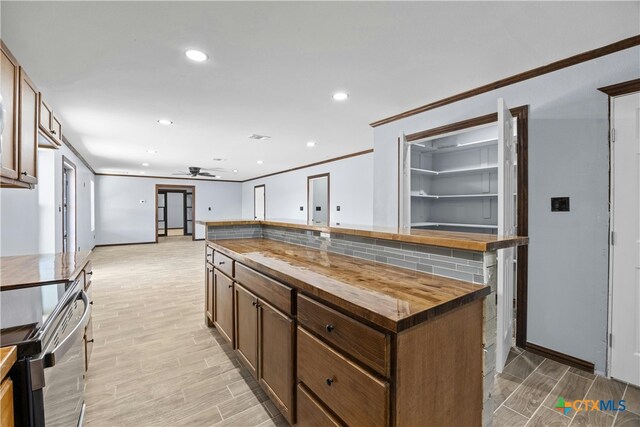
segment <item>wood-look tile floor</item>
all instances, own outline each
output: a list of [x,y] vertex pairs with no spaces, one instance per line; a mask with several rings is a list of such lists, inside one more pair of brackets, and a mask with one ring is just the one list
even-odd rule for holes
[[[93,318],[95,342],[87,380],[85,400],[87,405],[85,423],[89,427],[100,426],[283,426],[287,424],[247,370],[241,366],[230,347],[216,331],[204,326],[204,242],[192,242],[190,237],[162,238],[158,245],[138,245],[96,248],[93,257]],[[493,426],[617,426],[640,427],[640,389],[583,372],[527,352],[513,349],[504,372],[497,375],[492,397],[495,409]],[[567,399],[626,399],[629,410],[615,415],[602,412],[572,412],[565,416],[552,409],[560,395]]]
[[231,349],[215,330],[204,326],[204,242],[192,242],[190,237],[161,239],[158,245],[138,245],[97,248],[93,255],[93,324],[95,341],[86,384],[86,426],[207,426],[211,425],[256,426],[286,425],[285,421],[245,368],[241,366]]
[[[492,395],[495,410],[494,415],[494,426],[512,427],[517,426],[611,426],[640,427],[640,389],[617,381],[594,375],[519,349],[512,349],[502,374],[497,374]],[[560,396],[569,401],[586,399],[590,400],[611,399],[617,402],[623,398],[626,402],[627,411],[621,412],[601,411],[578,411],[572,410],[565,416],[554,408]]]

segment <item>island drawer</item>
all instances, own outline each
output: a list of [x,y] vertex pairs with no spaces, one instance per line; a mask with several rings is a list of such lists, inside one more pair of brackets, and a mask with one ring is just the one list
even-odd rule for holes
[[297,390],[297,422],[296,427],[340,427],[344,425],[339,421],[324,408],[322,404],[312,397],[304,385],[298,383]]
[[389,413],[389,384],[376,378],[320,341],[302,328],[298,326],[297,333],[297,352],[298,356],[297,367],[299,380],[348,425],[384,426],[388,425]]
[[384,376],[390,376],[390,336],[336,311],[303,295],[298,294],[297,301],[297,316],[299,323],[317,335],[334,345],[338,348]]
[[233,278],[234,276],[234,271],[233,267],[234,265],[234,260],[218,251],[214,251],[213,256],[213,263],[214,267],[227,275],[228,277]]
[[205,261],[212,264],[213,262],[213,256],[214,250],[212,246],[206,245],[205,250]]
[[240,263],[236,263],[235,270],[235,280],[249,290],[275,307],[287,314],[292,315],[293,290],[292,288],[270,278],[247,267]]

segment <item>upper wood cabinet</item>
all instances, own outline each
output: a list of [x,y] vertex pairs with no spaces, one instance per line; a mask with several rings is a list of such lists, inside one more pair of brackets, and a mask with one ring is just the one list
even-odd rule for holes
[[43,148],[58,148],[61,144],[61,124],[58,118],[54,114],[53,110],[49,104],[43,99],[42,93],[40,93],[39,98],[40,105],[39,124],[40,131],[45,136],[39,139],[39,146]]
[[2,55],[1,54],[2,79],[0,84],[3,101],[3,107],[6,113],[2,135],[2,167],[0,171],[0,187],[30,188],[37,183],[37,148],[39,113],[39,93],[35,85],[30,79],[4,44],[0,43]]
[[4,178],[14,179],[18,179],[18,140],[17,123],[19,75],[19,65],[15,59],[2,42],[1,47],[0,71],[1,69],[0,89],[0,93],[2,97],[2,107],[5,109],[4,126],[2,133],[2,150],[0,175]]

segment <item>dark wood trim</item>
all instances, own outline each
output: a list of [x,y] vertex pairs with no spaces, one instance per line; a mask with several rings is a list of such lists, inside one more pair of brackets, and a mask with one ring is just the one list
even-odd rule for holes
[[257,219],[256,212],[255,195],[256,189],[262,187],[264,188],[263,197],[263,220],[266,220],[266,185],[264,184],[260,184],[262,185],[258,185],[254,186],[253,199],[254,203],[254,219]]
[[242,182],[242,183],[273,176],[302,169],[320,165],[350,158],[371,153],[375,150],[373,149],[370,149],[362,151],[353,153],[317,162],[304,165],[265,175],[260,176],[253,178],[248,179],[241,181],[234,181],[237,182]]
[[575,65],[630,48],[640,45],[640,34],[602,47],[585,52],[529,70],[467,91],[406,111],[402,113],[373,122],[370,126],[375,127],[383,125],[453,103],[504,87]]
[[595,367],[593,363],[562,353],[531,343],[526,343],[526,347],[523,347],[528,351],[540,355],[547,358],[590,373],[594,373],[594,369]]
[[[73,251],[78,251],[77,240],[78,233],[77,210],[77,200],[78,188],[77,184],[78,180],[78,173],[76,165],[68,158],[63,155],[62,158],[62,188],[61,195],[63,196],[62,203],[64,206],[64,175],[65,165],[68,164],[74,172],[74,213],[74,244]],[[62,238],[64,242],[64,217],[62,223]],[[64,252],[64,244],[61,251]],[[63,216],[64,214],[64,207],[63,209]],[[67,213],[68,211],[68,205],[67,207]]]
[[312,212],[311,207],[309,201],[309,187],[311,180],[324,177],[327,177],[327,226],[330,226],[331,222],[330,221],[331,204],[330,193],[330,173],[321,173],[323,174],[318,174],[307,177],[307,224],[311,224],[312,218]]
[[638,92],[640,91],[640,79],[636,79],[628,81],[600,88],[598,90],[612,97]]
[[397,199],[397,227],[400,231],[401,223],[401,203],[403,203],[401,192],[401,174],[404,172],[401,167],[402,159],[401,161],[403,151],[402,146],[402,142],[400,138],[397,139],[397,164],[398,168],[397,189],[398,196]]
[[150,244],[154,244],[158,243],[154,241],[151,241],[147,242],[137,242],[123,243],[103,244],[98,244],[93,247],[105,247],[120,246],[137,245]]
[[[96,173],[97,176],[111,176],[118,177],[141,178],[161,179],[172,180],[186,180],[200,182],[200,181],[207,182],[226,182],[239,183],[244,181],[223,180],[219,179],[200,179],[180,177],[155,176],[147,175],[134,175],[122,174],[100,173]],[[168,186],[170,184],[164,184],[164,186]]]
[[73,146],[68,140],[64,134],[62,135],[61,136],[61,140],[78,159],[95,175],[97,175],[95,171],[90,165],[87,161]]
[[[528,126],[529,106],[525,105],[509,109],[511,113],[517,120],[517,160],[518,164],[517,227],[519,236],[528,237]],[[516,345],[524,348],[527,338],[528,280],[528,246],[524,245],[517,248],[517,264],[516,281],[517,285],[516,306]],[[445,134],[497,122],[498,118],[497,112],[476,117],[415,133],[406,136],[407,141],[411,142],[426,138]],[[400,205],[401,201],[400,190],[400,158],[398,158],[398,225],[400,221]],[[398,139],[398,157],[400,155],[400,139]]]
[[[168,190],[165,192],[175,192],[179,193],[184,191],[178,191],[183,190],[188,193],[191,189],[192,199],[192,234],[191,232],[192,241],[195,241],[195,234],[196,221],[195,217],[196,213],[196,187],[193,185],[160,184],[159,184],[155,183],[154,199],[155,213],[154,212],[155,220],[154,230],[155,229],[154,243],[158,243],[158,194],[164,190]],[[205,228],[205,236],[206,234],[206,226]],[[172,191],[173,188],[177,191]]]

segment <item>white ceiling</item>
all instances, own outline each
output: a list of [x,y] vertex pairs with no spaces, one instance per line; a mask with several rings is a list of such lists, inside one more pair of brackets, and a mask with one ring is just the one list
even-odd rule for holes
[[[371,148],[374,141],[369,123],[426,103],[640,33],[640,2],[352,2],[15,2],[1,1],[1,36],[62,119],[66,136],[97,172],[144,171],[149,175],[167,175],[190,166],[236,168],[239,173],[221,172],[223,179],[241,180]],[[185,59],[184,50],[195,47],[206,52],[211,58],[201,65]],[[345,89],[351,97],[341,104],[332,100],[332,92]],[[272,136],[267,142],[255,142],[246,137],[253,133]],[[162,117],[175,122],[169,128],[156,123]],[[306,148],[307,140],[317,140],[316,148]],[[226,158],[226,162],[214,162],[212,158]],[[158,150],[158,154],[147,154],[148,149]]]

